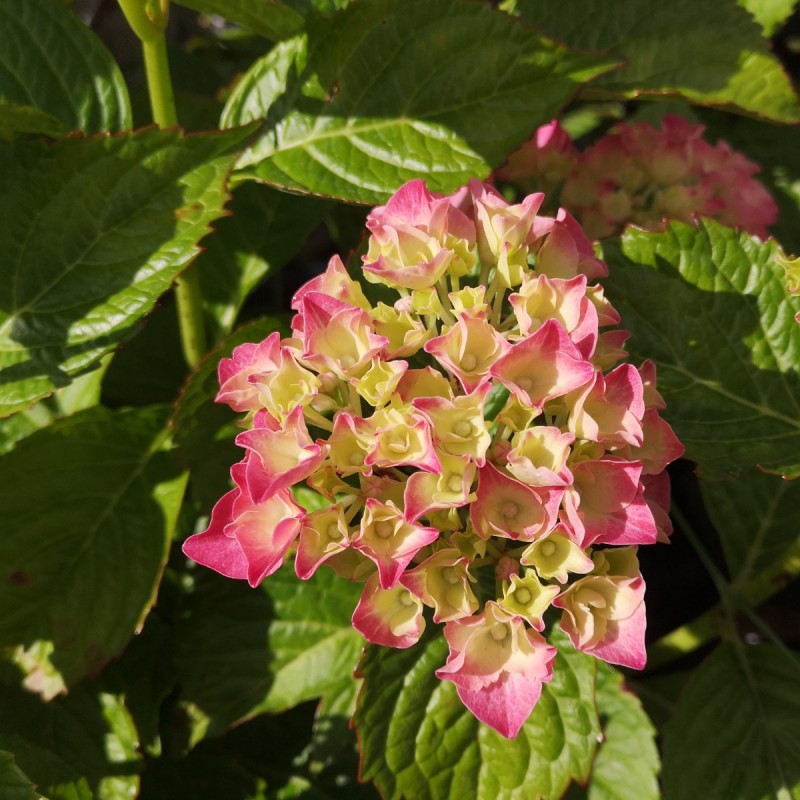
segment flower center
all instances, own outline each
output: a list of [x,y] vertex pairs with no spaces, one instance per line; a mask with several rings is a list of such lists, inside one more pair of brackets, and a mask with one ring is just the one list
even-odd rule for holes
[[468,438],[472,433],[472,424],[465,420],[461,420],[454,425],[452,430],[455,435],[461,438]]
[[533,379],[529,376],[522,376],[515,381],[518,386],[525,391],[529,391],[533,385]]
[[387,539],[391,537],[394,531],[394,526],[388,521],[383,520],[376,523],[374,527],[375,533],[380,539]]
[[460,579],[454,567],[448,567],[443,570],[443,577],[446,582],[452,585],[459,583]]
[[501,514],[506,519],[515,519],[519,513],[519,505],[512,501],[507,501],[501,505]]
[[449,491],[453,493],[460,493],[462,488],[462,478],[456,474],[452,474],[447,478],[446,485]]
[[490,634],[493,639],[498,642],[504,641],[508,636],[508,627],[505,623],[495,622],[490,626]]
[[411,594],[408,590],[402,592],[399,596],[399,602],[404,606],[408,607],[414,605],[414,599]]
[[555,543],[551,541],[545,541],[541,543],[539,548],[541,555],[546,558],[552,556],[556,552],[557,548]]
[[329,540],[338,540],[343,537],[337,523],[331,523],[328,527],[326,533]]
[[524,587],[519,587],[514,593],[516,600],[522,605],[526,605],[531,602],[532,597],[531,593],[528,589]]
[[466,371],[471,371],[475,369],[477,365],[477,359],[475,355],[471,353],[466,353],[462,358],[460,364],[462,368]]
[[407,453],[410,447],[408,437],[401,433],[396,435],[389,443],[387,448],[390,452],[400,454]]

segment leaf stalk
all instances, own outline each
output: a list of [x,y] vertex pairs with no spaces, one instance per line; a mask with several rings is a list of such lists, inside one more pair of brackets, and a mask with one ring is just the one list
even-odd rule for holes
[[[165,32],[168,20],[169,0],[119,0],[120,5],[132,29],[142,43],[146,77],[153,121],[161,128],[175,127],[178,123],[177,112],[169,66]],[[175,291],[180,334],[183,353],[187,364],[193,368],[200,362],[208,347],[203,316],[202,297],[197,272],[190,267],[176,278]]]

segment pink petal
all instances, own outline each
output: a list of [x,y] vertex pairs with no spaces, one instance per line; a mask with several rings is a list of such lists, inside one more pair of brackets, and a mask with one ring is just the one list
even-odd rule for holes
[[234,500],[240,495],[240,489],[236,488],[225,494],[214,506],[208,528],[204,531],[188,537],[183,544],[182,549],[185,555],[200,564],[214,570],[227,577],[237,579],[246,579],[248,574],[248,562],[237,540],[224,534],[224,528],[232,519]]
[[413,595],[404,586],[397,586],[386,591],[380,587],[377,574],[373,574],[367,581],[358,604],[352,616],[352,624],[370,643],[402,649],[410,647],[420,639],[425,627],[421,601]]
[[565,394],[589,382],[594,376],[594,368],[582,356],[559,323],[551,319],[529,337],[513,345],[511,349],[494,363],[489,372],[512,392],[522,404],[529,408],[540,408],[546,401]]

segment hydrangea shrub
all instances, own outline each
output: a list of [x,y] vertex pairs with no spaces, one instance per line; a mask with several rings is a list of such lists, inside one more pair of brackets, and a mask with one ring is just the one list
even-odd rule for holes
[[[368,214],[369,242],[362,269],[366,282],[386,287],[396,298],[392,304],[367,300],[368,287],[351,278],[339,256],[294,295],[291,338],[274,333],[261,342],[240,345],[219,366],[219,401],[244,414],[245,430],[235,438],[245,457],[230,469],[234,487],[215,505],[208,528],[186,540],[183,551],[197,562],[255,586],[292,559],[297,577],[306,581],[321,567],[365,585],[351,621],[369,643],[402,649],[417,643],[429,621],[442,626],[451,652],[437,677],[453,682],[463,703],[481,720],[510,738],[516,736],[551,677],[556,650],[545,640],[546,619],[559,618],[574,647],[611,663],[639,669],[646,664],[644,587],[636,550],[669,536],[667,465],[684,450],[659,412],[664,403],[656,388],[654,364],[626,364],[618,315],[596,281],[608,271],[577,222],[563,209],[553,218],[538,213],[544,196],[536,193],[510,205],[490,186],[475,181],[449,197],[430,194],[422,180],[413,180]],[[330,505],[309,511],[294,498],[291,487],[304,484],[322,495]]]
[[792,2],[528,0],[234,0],[2,0],[0,12],[0,796],[19,800],[328,798],[332,800],[601,800],[768,800],[800,793],[800,698],[795,657],[800,487],[800,218],[797,69],[792,62]]

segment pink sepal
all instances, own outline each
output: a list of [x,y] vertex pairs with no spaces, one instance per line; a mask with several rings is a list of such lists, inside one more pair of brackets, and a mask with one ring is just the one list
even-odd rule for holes
[[[349,530],[344,520],[341,508],[331,507],[307,515],[301,528],[294,565],[296,575],[302,580],[308,580],[325,561],[346,550],[350,544]],[[334,528],[335,536],[331,536],[329,528]]]
[[572,409],[569,421],[570,430],[580,438],[603,443],[609,448],[623,447],[627,445],[639,447],[643,440],[642,421],[645,409],[643,398],[643,388],[639,373],[633,365],[624,363],[605,376],[597,372],[592,382],[567,399],[567,404]]
[[[447,662],[436,673],[437,677],[453,682],[463,703],[481,721],[508,738],[515,738],[541,696],[542,684],[552,679],[552,662],[557,652],[537,633],[527,628],[519,617],[510,617],[493,602],[488,602],[482,614],[451,621],[445,624],[445,634],[450,650]],[[505,626],[505,638],[500,643],[493,635],[496,626]]]
[[236,538],[224,534],[225,527],[232,519],[234,501],[242,491],[237,487],[224,495],[215,505],[212,511],[209,525],[206,530],[188,537],[182,547],[184,554],[199,564],[214,570],[227,577],[237,579],[246,579],[248,574],[248,562]]
[[[302,312],[303,306],[303,300],[308,293],[315,292],[325,294],[343,303],[364,308],[369,307],[359,284],[350,278],[342,261],[338,255],[334,255],[330,259],[325,272],[304,284],[295,294],[292,299],[291,308],[296,312]],[[302,313],[297,313],[292,320],[292,330],[302,335],[304,324],[304,318]]]
[[569,280],[550,278],[542,274],[525,280],[519,290],[508,297],[519,325],[521,336],[528,336],[541,326],[541,321],[534,315],[533,319],[528,309],[529,298],[540,296],[540,307],[534,302],[534,308],[547,310],[549,317],[559,321],[584,358],[588,359],[592,357],[598,337],[598,312],[586,294],[587,278],[583,275],[579,275]]
[[593,645],[581,644],[581,634],[576,625],[576,618],[565,602],[565,595],[576,591],[584,579],[580,580],[553,601],[553,605],[563,610],[561,626],[576,648],[610,663],[637,669],[643,669],[646,663],[645,633],[646,627],[646,608],[644,603],[645,583],[641,577],[631,579],[617,578],[612,579],[624,592],[632,594],[628,602],[634,607],[623,619],[607,619],[602,637]]
[[[387,590],[397,584],[402,573],[414,557],[422,548],[438,539],[440,534],[437,529],[417,525],[406,520],[396,506],[391,503],[385,504],[373,498],[367,498],[359,532],[352,538],[352,546],[372,560],[377,565],[381,587]],[[385,525],[388,534],[382,538],[376,526]]]
[[658,533],[657,541],[661,543],[669,543],[669,538],[673,531],[673,525],[668,513],[670,505],[670,481],[669,474],[665,471],[654,475],[643,475],[641,481],[644,493],[644,498],[653,516]]
[[274,332],[258,344],[247,343],[237,346],[233,351],[231,357],[221,359],[218,366],[218,378],[221,389],[215,397],[215,402],[228,404],[234,411],[241,412],[257,410],[262,407],[258,390],[249,379],[251,375],[270,373],[280,367],[280,333]]
[[643,475],[651,475],[661,473],[668,464],[684,455],[685,448],[678,439],[670,425],[661,417],[655,408],[650,408],[645,411],[642,423],[643,433],[643,441],[641,446],[628,448],[630,458],[641,461],[643,465]]
[[415,522],[430,511],[441,509],[461,507],[470,501],[470,489],[475,476],[477,467],[473,462],[463,459],[463,470],[459,476],[453,475],[453,484],[457,476],[459,485],[455,491],[448,485],[450,480],[445,469],[438,475],[416,471],[408,478],[404,494],[404,508],[407,520]]
[[618,622],[613,621],[609,623],[606,637],[590,651],[595,656],[609,663],[640,670],[646,666],[647,657],[645,645],[646,615],[646,608],[643,601],[632,616],[625,620]]
[[531,487],[500,471],[489,461],[478,472],[478,484],[475,501],[470,508],[470,519],[477,535],[485,539],[495,535],[522,541],[531,542],[548,534],[555,525],[563,491],[561,487],[549,488]]
[[502,383],[526,408],[540,408],[546,401],[565,394],[589,382],[594,377],[594,368],[583,357],[560,324],[551,318],[533,334],[513,345],[509,351],[495,362],[489,371],[490,375]]
[[352,624],[370,643],[401,649],[410,647],[419,641],[425,627],[422,601],[400,584],[388,590],[381,588],[376,572],[367,581],[358,604],[352,616]]
[[599,460],[580,462],[572,467],[574,485],[565,490],[563,504],[567,524],[572,528],[577,542],[584,548],[595,543],[626,545],[656,543],[657,531],[653,516],[644,500],[642,487],[640,481],[642,464],[610,457]]
[[257,504],[242,491],[234,500],[232,520],[225,528],[225,534],[236,538],[248,562],[247,578],[251,586],[257,586],[269,575],[275,572],[282,565],[285,554],[299,534],[305,510],[297,505],[289,489],[283,489]]
[[432,355],[452,374],[456,376],[466,393],[470,393],[480,385],[495,362],[510,350],[510,345],[483,316],[462,313],[454,325],[444,334],[429,340],[423,347],[424,351]]
[[237,444],[248,449],[252,455],[247,461],[246,479],[251,496],[257,502],[282,489],[287,488],[307,478],[321,465],[327,454],[327,445],[320,446],[311,440],[304,421],[304,409],[298,405],[290,413],[282,428],[266,427],[275,421],[269,416],[269,420],[257,417],[253,428],[238,435],[235,440]]

